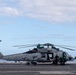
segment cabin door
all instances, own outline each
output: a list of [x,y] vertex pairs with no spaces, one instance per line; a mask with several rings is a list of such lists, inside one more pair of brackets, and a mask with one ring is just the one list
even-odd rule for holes
[[53,53],[47,53],[47,60],[49,60],[53,59]]

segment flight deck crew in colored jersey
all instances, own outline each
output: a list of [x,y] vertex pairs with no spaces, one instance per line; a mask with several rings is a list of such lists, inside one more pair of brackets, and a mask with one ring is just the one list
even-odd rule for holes
[[59,56],[57,54],[54,59],[53,64],[57,65],[59,61]]
[[60,64],[64,65],[66,61],[66,53],[64,51],[62,54],[62,57],[60,57]]
[[55,64],[58,64],[59,58],[59,56],[57,54],[55,57]]

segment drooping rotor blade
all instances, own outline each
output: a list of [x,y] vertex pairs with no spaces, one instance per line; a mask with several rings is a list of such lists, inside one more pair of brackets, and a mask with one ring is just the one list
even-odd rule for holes
[[76,48],[76,46],[72,46],[64,45],[54,45],[57,46],[67,47],[72,48]]
[[76,48],[75,46],[71,46],[61,45],[56,45],[48,43],[47,43],[43,45],[46,46],[56,46],[66,49],[73,51],[74,51],[76,50],[68,47],[72,47]]
[[21,45],[15,45],[12,47],[31,47],[39,45],[48,46],[53,46],[53,44],[47,43],[43,44],[33,44]]
[[12,47],[21,47],[26,45],[15,45]]
[[24,48],[31,47],[38,46],[35,44],[29,44],[25,45],[16,45],[12,47],[15,47]]
[[33,44],[21,45],[16,45],[12,47],[18,47],[19,49],[22,48],[34,47],[35,46],[41,45],[49,47],[49,46],[54,47],[56,46],[62,48],[74,51],[76,50],[69,47],[74,47],[75,49],[75,46],[71,46],[63,45],[55,45],[50,43],[46,43],[44,44]]
[[74,51],[76,50],[71,48],[59,46],[59,47],[69,50]]

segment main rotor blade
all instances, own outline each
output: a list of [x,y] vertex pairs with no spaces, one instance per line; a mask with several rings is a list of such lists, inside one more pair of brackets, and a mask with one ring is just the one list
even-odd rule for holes
[[[75,46],[71,46],[63,45],[56,45],[49,43],[44,43],[46,44],[41,44],[39,45],[47,46],[55,46],[66,49],[74,51],[76,50],[68,47],[72,47],[76,48]],[[38,45],[39,44],[29,44],[25,45],[16,45],[12,47],[24,48],[33,47]]]
[[75,51],[75,49],[67,48],[69,47],[64,47],[60,46],[60,47],[68,50]]
[[12,47],[17,47],[24,46],[26,45],[15,45]]
[[54,46],[58,46],[67,47],[76,48],[76,46],[72,46],[64,45],[56,45]]
[[12,47],[23,47],[24,48],[31,47],[38,46],[36,44],[30,45],[32,44],[29,44],[25,45],[16,45]]

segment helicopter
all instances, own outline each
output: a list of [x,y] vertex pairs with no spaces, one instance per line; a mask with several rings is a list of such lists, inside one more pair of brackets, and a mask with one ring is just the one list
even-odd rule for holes
[[12,61],[16,61],[14,62],[21,61],[27,61],[27,65],[33,64],[34,65],[35,65],[39,62],[44,62],[42,63],[47,62],[51,62],[53,64],[58,64],[62,65],[66,64],[64,63],[73,59],[73,57],[68,54],[68,53],[64,51],[59,49],[60,48],[54,47],[56,46],[66,49],[74,51],[76,50],[67,47],[63,47],[66,45],[56,45],[48,43],[44,43],[46,44],[40,44],[26,45],[16,45],[12,47],[24,48],[36,46],[37,47],[35,47],[32,49],[28,51],[21,53],[9,55],[3,56],[1,52],[0,54],[0,58],[5,60]]

